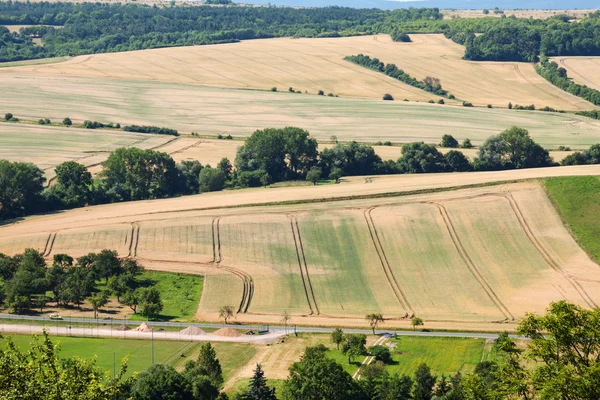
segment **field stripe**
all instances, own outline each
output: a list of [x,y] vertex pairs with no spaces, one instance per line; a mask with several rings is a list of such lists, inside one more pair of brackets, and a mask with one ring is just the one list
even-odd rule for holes
[[138,224],[134,222],[131,224],[132,226],[130,242],[128,257],[136,257],[137,255],[137,250],[139,241],[139,237],[140,233],[139,232],[140,229]]
[[[311,294],[313,303],[316,310],[318,316],[320,312],[318,305],[309,273],[305,254],[299,226],[297,219],[293,216],[293,222],[295,226],[299,248],[300,252],[302,256],[302,260],[304,267],[304,272],[305,272],[308,284],[308,288]],[[300,266],[302,270],[302,263]],[[294,229],[294,226],[291,227]],[[296,240],[296,237],[293,239]]]
[[42,255],[42,256],[47,257],[51,254],[56,237],[57,233],[58,232],[51,232],[49,236],[47,241],[46,246]]
[[[297,238],[296,237],[296,233],[294,223],[295,218],[290,216],[290,224],[292,231],[293,238],[295,245],[298,264],[300,272],[306,298],[310,311],[310,315],[314,315],[314,311],[310,299],[302,265],[300,254],[300,251]],[[303,255],[304,258],[304,252]]]
[[473,276],[484,290],[488,296],[501,312],[505,315],[506,319],[515,320],[514,316],[503,303],[485,279],[466,251],[458,235],[450,217],[445,207],[441,204],[433,202],[429,203],[435,205],[438,209],[444,223],[458,253]]
[[398,283],[384,250],[377,231],[371,212],[376,207],[372,207],[363,211],[364,216],[367,224],[371,240],[374,246],[379,258],[387,280],[391,287],[394,294],[401,306],[406,311],[414,312],[404,292]]
[[569,273],[562,268],[559,263],[556,262],[536,237],[527,221],[526,220],[518,204],[511,193],[506,193],[503,197],[507,200],[516,216],[523,230],[531,243],[538,251],[547,264],[553,269],[564,277],[574,288],[588,305],[592,308],[597,308],[598,306],[590,296],[582,285]]

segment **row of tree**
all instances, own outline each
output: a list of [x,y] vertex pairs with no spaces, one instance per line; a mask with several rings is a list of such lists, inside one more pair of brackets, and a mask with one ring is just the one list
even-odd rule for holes
[[[96,316],[99,309],[107,304],[110,296],[115,296],[119,302],[129,306],[135,313],[139,310],[141,314],[150,318],[158,316],[163,306],[159,291],[151,285],[138,279],[144,268],[133,259],[119,259],[116,251],[104,250],[99,253],[91,253],[76,259],[66,254],[54,254],[52,265],[48,266],[42,254],[35,249],[26,249],[24,253],[10,257],[0,253],[0,301],[4,301],[14,312],[21,313],[26,310],[35,307],[41,310],[50,302],[55,303],[56,307],[68,307],[74,305],[80,308],[85,299],[92,305]],[[98,287],[102,281],[103,287]],[[50,291],[53,296],[47,296]]]
[[[525,129],[513,127],[497,135],[489,137],[479,148],[479,155],[471,162],[461,151],[452,150],[444,154],[433,145],[418,142],[403,144],[400,159],[383,161],[371,146],[354,142],[338,143],[319,152],[317,141],[304,129],[289,127],[281,129],[270,128],[256,131],[238,149],[234,167],[227,158],[222,159],[216,167],[204,166],[197,161],[183,161],[177,164],[167,153],[133,148],[122,148],[113,152],[103,164],[103,170],[95,180],[85,166],[74,162],[65,162],[56,167],[56,183],[44,189],[45,179],[41,170],[32,164],[0,160],[0,219],[8,219],[41,212],[115,202],[152,199],[222,190],[228,187],[255,187],[288,180],[306,179],[314,183],[327,177],[338,182],[342,176],[419,173],[481,171],[547,167],[557,165],[546,150],[533,141]],[[598,163],[598,158],[593,156],[596,146],[588,151],[568,158],[562,164],[585,163]],[[451,135],[444,135],[442,147],[458,147],[458,142]],[[460,147],[472,148],[471,140],[465,139]]]
[[576,96],[581,97],[595,105],[600,105],[600,92],[596,89],[585,86],[576,83],[568,77],[566,68],[559,67],[557,63],[553,61],[549,61],[546,57],[542,57],[541,62],[535,66],[537,73],[556,86],[563,90]]
[[[436,78],[428,76],[421,82],[393,64],[385,64],[377,58],[372,59],[369,55],[357,54],[359,55],[346,56],[344,59],[351,62],[368,68],[385,74],[404,83],[435,94],[439,96],[449,96],[447,91],[442,88],[439,78]],[[399,36],[397,39],[401,40]]]

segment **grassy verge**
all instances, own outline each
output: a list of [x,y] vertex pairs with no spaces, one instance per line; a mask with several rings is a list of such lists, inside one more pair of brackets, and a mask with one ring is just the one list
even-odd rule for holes
[[584,177],[571,177],[549,178],[544,181],[546,190],[551,200],[558,211],[565,224],[572,233],[578,243],[596,262],[600,262],[600,217],[600,177],[582,176]]
[[[199,276],[150,271],[146,271],[141,275],[140,280],[144,281],[148,286],[152,285],[159,290],[163,304],[163,309],[158,320],[192,321],[195,314],[201,297],[203,282],[203,277]],[[133,315],[132,320],[143,320],[146,318],[139,315]]]

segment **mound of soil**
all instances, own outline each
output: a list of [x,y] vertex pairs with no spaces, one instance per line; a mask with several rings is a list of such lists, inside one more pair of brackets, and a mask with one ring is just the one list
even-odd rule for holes
[[135,331],[142,332],[152,332],[152,328],[149,326],[144,322],[141,325],[136,328],[135,327]]
[[215,335],[227,337],[239,337],[243,334],[239,332],[234,329],[230,328],[222,328],[212,333]]
[[115,329],[119,331],[128,331],[132,329],[128,326],[123,324],[116,328]]
[[190,335],[194,336],[199,335],[206,335],[206,332],[199,328],[194,326],[190,326],[180,331],[181,334],[186,335]]

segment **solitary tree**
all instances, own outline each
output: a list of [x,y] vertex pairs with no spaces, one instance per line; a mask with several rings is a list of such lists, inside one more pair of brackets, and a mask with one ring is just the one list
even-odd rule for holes
[[440,144],[441,147],[450,148],[457,148],[458,146],[458,142],[452,135],[446,134],[442,136],[442,140]]
[[13,117],[13,114],[11,113],[6,113],[4,118],[5,118],[6,121],[10,121]]
[[62,122],[63,125],[67,126],[71,126],[72,124],[72,122],[70,118],[69,117],[65,117]]
[[384,93],[383,100],[391,101],[394,100],[393,96],[391,94],[387,93],[385,95]]
[[344,341],[342,347],[342,353],[348,357],[349,365],[354,358],[367,353],[366,344],[366,335],[360,334],[348,334],[344,336]]
[[287,333],[287,329],[289,321],[291,320],[291,316],[287,310],[285,310],[282,317],[281,322],[284,324],[286,333]]
[[340,168],[336,167],[334,167],[333,169],[332,167],[330,174],[329,173],[329,178],[334,180],[336,182],[334,183],[339,183],[342,176],[342,171]]
[[337,350],[339,350],[340,346],[340,345],[344,340],[344,334],[342,329],[340,328],[335,328],[331,334],[331,340],[333,343],[337,345]]
[[413,332],[415,330],[417,326],[423,326],[424,324],[423,320],[422,319],[418,317],[414,317],[411,321],[411,324],[413,328]]
[[163,304],[158,289],[154,287],[149,287],[147,288],[142,288],[137,290],[137,293],[139,301],[139,305],[141,309],[141,314],[149,318],[157,317],[163,308]]
[[233,317],[234,317],[234,310],[233,306],[229,305],[225,305],[227,306],[222,306],[219,310],[219,318],[225,319],[224,320],[225,324],[227,324],[229,319]]
[[366,319],[369,323],[370,327],[372,328],[373,334],[375,334],[375,330],[377,327],[379,323],[383,323],[384,319],[381,313],[372,313],[366,315]]
[[209,341],[207,342],[200,347],[200,351],[196,360],[191,360],[186,363],[185,368],[185,375],[189,377],[201,375],[208,377],[211,382],[215,387],[219,388],[223,385],[224,381],[222,370],[219,360],[217,359],[216,352]]

